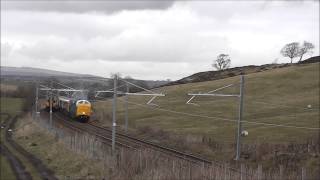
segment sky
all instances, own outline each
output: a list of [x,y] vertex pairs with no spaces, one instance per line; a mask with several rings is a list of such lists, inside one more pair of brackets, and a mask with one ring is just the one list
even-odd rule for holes
[[148,0],[138,1],[129,0],[113,1],[87,1],[83,0],[71,1],[22,1],[6,0],[1,2],[1,66],[30,67],[43,68],[68,72],[89,74],[107,77],[112,73],[119,73],[123,76],[130,76],[137,79],[154,80],[176,80],[198,72],[213,70],[212,63],[219,54],[228,54],[231,59],[231,67],[266,64],[275,62],[280,63],[290,62],[289,58],[280,56],[280,49],[287,43],[308,41],[315,45],[314,53],[304,56],[308,57],[319,55],[319,1],[286,1],[229,1],[172,1],[152,1]]

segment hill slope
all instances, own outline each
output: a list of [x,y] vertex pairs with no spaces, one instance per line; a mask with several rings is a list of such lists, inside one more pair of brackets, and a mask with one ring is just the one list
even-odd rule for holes
[[[274,69],[286,67],[290,66],[292,64],[267,64],[265,65],[257,66],[253,65],[240,67],[231,68],[224,70],[216,71],[212,71],[200,72],[187,77],[181,79],[170,83],[165,85],[173,85],[190,83],[197,82],[209,81],[221,79],[240,75],[241,74],[248,74],[252,73],[261,72]],[[320,56],[315,56],[295,64],[306,64],[320,62]]]
[[[166,97],[159,97],[154,102],[160,107],[146,106],[146,102],[151,98],[137,97],[130,97],[129,114],[130,127],[134,129],[138,127],[146,126],[155,127],[181,134],[190,134],[210,137],[216,141],[233,143],[235,135],[236,123],[238,116],[238,102],[237,98],[231,97],[197,97],[193,101],[201,106],[187,105],[186,102],[191,97],[186,94],[192,92],[207,92],[232,83],[236,85],[221,92],[222,93],[234,94],[239,93],[239,76],[217,80],[162,87],[157,90],[165,93]],[[310,64],[300,64],[258,73],[252,73],[245,76],[244,111],[243,121],[279,124],[284,124],[290,126],[319,127],[319,63],[314,63]],[[252,124],[247,122],[243,124],[243,128],[249,131],[249,136],[244,139],[245,142],[261,141],[276,142],[304,141],[308,138],[317,137],[318,130],[311,130],[298,128],[267,126],[259,124]],[[107,114],[111,112],[111,101],[94,104],[97,111],[105,111]],[[124,115],[123,102],[118,105],[118,112],[120,124],[123,124]]]
[[[71,86],[75,88],[87,88],[91,86],[99,87],[103,87],[108,86],[113,83],[112,79],[96,76],[88,74],[82,74],[65,72],[46,69],[26,67],[13,67],[1,66],[1,79],[4,81],[8,81],[12,82],[17,81],[29,82],[33,82],[36,80],[43,82],[49,79],[54,79],[62,83],[66,83]],[[160,80],[156,81],[148,80],[128,79],[128,81],[139,84],[147,88],[151,88],[160,86],[164,84],[168,83],[168,81],[162,81]]]
[[59,77],[60,76],[79,77],[96,77],[96,76],[85,74],[81,74],[64,72],[52,70],[38,68],[24,67],[13,67],[1,66],[1,76],[29,76],[40,77],[38,76],[44,77],[48,77],[55,76]]

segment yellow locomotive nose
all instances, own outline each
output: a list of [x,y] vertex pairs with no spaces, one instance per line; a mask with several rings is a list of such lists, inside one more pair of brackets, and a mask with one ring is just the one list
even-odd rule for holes
[[78,116],[83,115],[90,116],[91,114],[91,105],[89,104],[79,104],[77,107],[77,111],[76,115]]

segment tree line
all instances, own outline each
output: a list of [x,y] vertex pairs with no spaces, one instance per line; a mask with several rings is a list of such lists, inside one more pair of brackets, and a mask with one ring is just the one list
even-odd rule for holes
[[290,63],[292,63],[294,58],[299,57],[299,62],[301,61],[304,55],[310,53],[311,55],[313,48],[314,50],[314,45],[312,43],[305,41],[304,42],[301,46],[299,42],[293,42],[285,45],[281,50],[280,53],[285,57],[289,57],[291,61]]
[[[312,54],[315,47],[312,43],[305,41],[301,44],[298,42],[294,42],[286,44],[282,49],[281,48],[280,54],[285,57],[289,57],[290,59],[290,63],[293,63],[293,59],[299,57],[299,58],[298,62],[302,61],[303,56],[307,54]],[[214,61],[215,62],[211,65],[217,70],[224,70],[229,68],[231,64],[231,59],[229,55],[227,54],[219,54]]]

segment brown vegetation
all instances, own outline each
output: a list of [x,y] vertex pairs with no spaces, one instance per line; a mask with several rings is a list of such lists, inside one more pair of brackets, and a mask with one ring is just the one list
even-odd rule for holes
[[[268,70],[286,67],[290,66],[290,64],[264,64],[266,65],[257,66],[253,65],[240,67],[236,67],[217,71],[214,71],[200,72],[192,75],[173,82],[171,82],[163,86],[177,85],[180,84],[193,83],[197,82],[210,81],[232,77],[237,76],[241,74],[248,74],[260,72]],[[312,63],[320,62],[320,56],[315,56],[299,62],[297,65],[301,64],[305,64]]]
[[[86,177],[82,176],[78,178],[87,178],[100,179],[104,178],[111,179],[224,179],[222,178],[231,179],[258,179],[258,177],[262,179],[279,179],[279,177],[286,177],[289,179],[296,179],[301,178],[302,169],[306,177],[314,177],[314,174],[304,168],[293,171],[287,171],[287,169],[281,166],[281,170],[276,166],[272,169],[265,169],[261,166],[257,167],[251,166],[246,166],[240,163],[235,165],[234,167],[230,167],[230,162],[226,162],[222,164],[214,164],[209,166],[204,164],[194,164],[181,159],[171,157],[156,151],[142,148],[137,150],[122,148],[118,147],[116,153],[112,157],[110,142],[106,142],[96,137],[89,134],[73,131],[56,123],[51,129],[46,119],[38,119],[36,125],[48,130],[55,138],[62,145],[74,152],[77,157],[86,157],[93,160],[96,164],[100,164],[96,173],[87,175]],[[212,140],[204,138],[192,138],[192,136],[183,139],[182,137],[176,136],[182,147],[201,145],[200,149],[205,146],[210,147],[217,147],[221,145]],[[141,133],[147,133],[158,137],[169,138],[172,142],[172,136],[162,130],[157,130],[147,127],[141,129]],[[260,147],[260,158],[265,156],[264,154],[269,148]],[[289,145],[287,148],[292,149]],[[27,137],[27,134],[22,135]],[[310,150],[314,151],[312,147]]]
[[[250,144],[242,144],[242,159],[239,163],[235,163],[235,161],[225,158],[220,162],[224,164],[233,164],[232,168],[240,168],[238,165],[245,162],[250,168],[255,168],[260,164],[265,170],[274,171],[278,171],[281,167],[282,175],[283,177],[287,177],[295,172],[299,172],[304,167],[308,169],[308,174],[312,177],[319,177],[320,168],[320,145],[319,145],[316,137],[308,139],[305,143],[294,142],[286,143],[281,143],[257,142]],[[180,135],[164,131],[159,129],[146,126],[137,129],[136,135],[161,144],[187,152],[197,152],[207,156],[205,157],[214,157],[218,154],[222,156],[226,154],[230,156],[235,153],[235,144],[225,143],[225,144],[217,141],[212,138],[204,136],[184,135]]]

